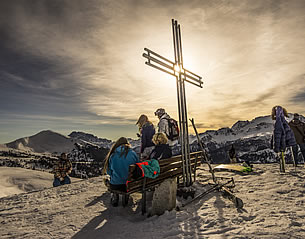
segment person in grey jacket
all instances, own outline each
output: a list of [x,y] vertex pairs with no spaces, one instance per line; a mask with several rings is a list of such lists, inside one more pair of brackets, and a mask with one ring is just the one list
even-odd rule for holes
[[[163,108],[160,108],[156,110],[154,114],[159,118],[158,128],[158,132],[160,133],[163,132],[168,137],[170,133],[169,132],[169,125],[168,121],[170,118],[170,117],[165,111]],[[169,140],[168,138],[168,142],[169,146],[172,146],[176,144],[177,142],[177,140]]]

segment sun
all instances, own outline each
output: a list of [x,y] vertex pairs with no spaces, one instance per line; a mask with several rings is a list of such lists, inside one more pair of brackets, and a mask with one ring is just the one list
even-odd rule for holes
[[174,70],[177,72],[180,72],[181,70],[180,66],[177,64],[174,66]]

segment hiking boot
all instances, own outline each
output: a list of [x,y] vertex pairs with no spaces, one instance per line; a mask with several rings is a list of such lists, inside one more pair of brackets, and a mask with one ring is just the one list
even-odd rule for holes
[[123,207],[126,207],[128,205],[129,199],[129,195],[128,194],[124,194],[123,196],[122,194],[122,203]]
[[113,207],[117,207],[119,203],[119,194],[113,193],[111,199],[111,204]]

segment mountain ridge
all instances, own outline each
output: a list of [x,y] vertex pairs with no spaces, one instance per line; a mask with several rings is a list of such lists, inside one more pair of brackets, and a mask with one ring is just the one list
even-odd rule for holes
[[[267,162],[274,162],[276,156],[270,150],[270,141],[273,129],[273,123],[271,117],[269,116],[259,116],[251,120],[240,120],[236,122],[230,127],[224,127],[217,130],[208,130],[199,134],[199,136],[202,142],[210,156],[212,162],[217,163],[227,162],[229,160],[227,152],[233,143],[241,160],[246,161],[259,162],[257,155],[261,155],[264,158],[268,158]],[[43,153],[70,152],[74,150],[76,144],[83,145],[90,145],[106,149],[109,149],[113,143],[113,141],[105,138],[100,138],[92,134],[79,131],[73,131],[67,136],[61,134],[50,130],[44,130],[34,135],[18,139],[12,142],[5,144],[6,147],[22,150],[29,150],[34,152]],[[195,135],[190,135],[190,147],[191,151],[196,151],[200,150]],[[128,139],[133,147],[138,153],[140,144],[140,139]],[[180,154],[181,148],[177,143],[172,149],[174,155]],[[291,113],[287,121],[291,120],[293,115]],[[305,121],[305,119],[302,115],[300,120]]]

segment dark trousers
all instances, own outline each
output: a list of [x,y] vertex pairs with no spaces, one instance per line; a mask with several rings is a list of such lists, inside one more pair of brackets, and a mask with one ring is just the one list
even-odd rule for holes
[[60,186],[66,184],[70,184],[71,182],[70,178],[67,176],[65,176],[63,181],[59,181],[61,180],[58,178],[54,178],[53,184],[53,188],[54,187]]
[[301,144],[293,146],[292,146],[294,158],[297,165],[300,160],[298,160],[298,149],[299,147],[304,160],[305,162],[305,143]]
[[126,192],[126,185],[124,184],[110,184],[110,189],[114,190],[123,191],[121,192]]
[[[110,189],[124,192],[128,191],[126,189],[126,185],[124,184],[114,185],[116,184],[110,184]],[[119,203],[119,194],[117,193],[112,193],[111,200],[111,202],[112,206],[117,207]],[[125,195],[125,193],[122,197],[122,204],[124,208],[128,203],[129,199],[129,195]]]

